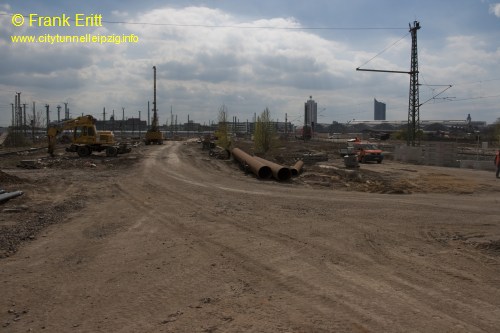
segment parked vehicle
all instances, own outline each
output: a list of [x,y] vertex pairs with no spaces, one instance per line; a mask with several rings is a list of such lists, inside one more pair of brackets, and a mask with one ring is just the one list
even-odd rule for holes
[[347,142],[347,146],[339,150],[340,155],[344,157],[349,156],[356,155],[358,162],[363,163],[374,161],[380,163],[383,161],[384,157],[382,150],[378,148],[376,144],[368,142],[363,142],[357,138]]
[[376,161],[378,164],[382,163],[384,157],[381,149],[378,148],[374,143],[353,142],[352,144],[353,150],[356,154],[359,162],[364,163],[372,161]]

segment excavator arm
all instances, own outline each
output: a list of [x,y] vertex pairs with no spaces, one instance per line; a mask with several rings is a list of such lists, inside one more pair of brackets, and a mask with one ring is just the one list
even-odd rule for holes
[[49,127],[47,132],[48,144],[48,152],[53,158],[54,154],[54,151],[56,143],[56,138],[60,131],[57,127]]

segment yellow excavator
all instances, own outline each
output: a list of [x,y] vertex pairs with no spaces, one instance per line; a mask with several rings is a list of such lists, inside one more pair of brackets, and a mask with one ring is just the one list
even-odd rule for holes
[[51,123],[47,131],[48,141],[48,153],[54,157],[54,153],[57,137],[62,131],[69,131],[69,138],[71,142],[70,146],[65,149],[69,152],[75,152],[81,157],[89,156],[94,151],[100,152],[105,151],[106,156],[113,157],[121,154],[130,152],[132,150],[125,144],[117,144],[112,131],[97,131],[95,126],[96,120],[92,115],[86,115],[56,123]]

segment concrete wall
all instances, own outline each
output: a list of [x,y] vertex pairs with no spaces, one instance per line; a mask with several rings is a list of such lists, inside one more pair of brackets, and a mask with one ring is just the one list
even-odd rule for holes
[[418,147],[414,147],[403,145],[396,147],[394,155],[394,159],[402,162],[436,166],[459,167],[459,164],[457,160],[457,147],[456,143],[442,143],[427,143],[424,145]]
[[456,143],[428,143],[424,148],[423,152],[425,164],[430,165],[450,167],[459,167],[459,163],[457,161],[457,147]]
[[423,151],[422,147],[414,147],[403,145],[395,146],[393,157],[394,160],[399,161],[406,163],[421,164],[425,164],[423,157]]
[[489,161],[467,160],[458,160],[457,149],[456,143],[428,143],[424,146],[416,147],[405,146],[407,145],[396,146],[394,152],[394,160],[406,163],[450,167],[454,167],[484,170],[495,170],[493,160]]
[[494,171],[496,170],[496,168],[493,162],[494,161],[487,161],[467,160],[461,160],[459,161],[460,165],[460,168],[477,169],[479,170]]

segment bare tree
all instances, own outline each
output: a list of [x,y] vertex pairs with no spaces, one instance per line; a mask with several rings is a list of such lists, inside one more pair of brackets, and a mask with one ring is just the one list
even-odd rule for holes
[[46,128],[45,124],[46,122],[45,115],[43,111],[37,111],[35,114],[27,115],[27,120],[31,129],[32,133],[32,138],[33,142],[36,142],[40,140],[41,133],[45,133],[45,128]]

